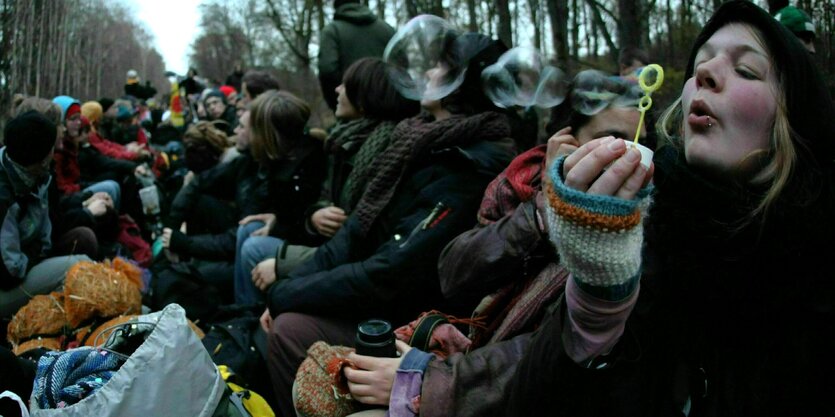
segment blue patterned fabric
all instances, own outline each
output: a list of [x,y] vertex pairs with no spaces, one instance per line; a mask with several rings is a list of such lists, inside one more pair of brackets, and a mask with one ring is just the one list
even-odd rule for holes
[[41,409],[58,408],[63,408],[76,403],[91,395],[109,381],[125,361],[116,355],[89,347],[83,347],[63,352],[50,352],[40,358],[38,363],[34,389],[34,397]]

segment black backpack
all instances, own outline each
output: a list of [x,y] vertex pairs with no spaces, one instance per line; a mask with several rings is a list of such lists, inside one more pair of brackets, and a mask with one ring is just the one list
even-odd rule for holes
[[267,344],[267,336],[260,325],[258,317],[250,315],[231,319],[223,322],[216,323],[210,326],[202,342],[216,365],[225,365],[235,372],[238,384],[261,394],[271,407],[276,408],[275,402],[265,359],[268,353]]

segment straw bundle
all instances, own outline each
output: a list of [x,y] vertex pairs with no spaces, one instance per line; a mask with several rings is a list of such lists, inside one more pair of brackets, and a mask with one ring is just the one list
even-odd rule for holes
[[89,319],[95,317],[107,318],[125,314],[132,314],[139,313],[141,308],[141,295],[139,290],[131,280],[123,273],[114,269],[106,264],[83,261],[77,263],[68,271],[64,291],[65,295],[64,308],[69,324],[74,328]]
[[62,293],[54,292],[47,295],[37,295],[17,312],[7,327],[7,340],[14,345],[38,335],[43,336],[61,335],[68,324],[64,311],[64,297]]
[[112,268],[123,273],[140,291],[143,290],[144,284],[142,278],[142,269],[136,265],[120,257],[116,257],[111,262]]
[[63,336],[59,337],[47,338],[38,337],[22,343],[18,345],[13,345],[13,352],[17,357],[31,350],[38,348],[42,348],[53,351],[59,351],[62,347],[62,341]]

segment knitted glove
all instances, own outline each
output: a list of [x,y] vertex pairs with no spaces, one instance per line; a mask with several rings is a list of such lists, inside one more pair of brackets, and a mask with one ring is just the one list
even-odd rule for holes
[[546,212],[549,236],[576,283],[581,289],[598,298],[613,301],[621,300],[633,293],[639,281],[643,238],[642,219],[651,201],[652,185],[641,190],[633,201],[610,196],[591,195],[566,187],[562,175],[565,156],[553,163],[549,172],[550,184],[546,189],[548,201]]

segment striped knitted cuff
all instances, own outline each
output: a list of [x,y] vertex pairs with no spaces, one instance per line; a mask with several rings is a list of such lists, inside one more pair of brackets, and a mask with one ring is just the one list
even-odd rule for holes
[[550,238],[578,286],[593,296],[606,300],[621,300],[634,292],[640,276],[641,250],[643,239],[642,217],[650,203],[651,185],[642,189],[633,201],[610,196],[590,195],[565,186],[562,174],[565,156],[555,162],[548,173],[551,180],[551,186],[546,189],[548,203],[546,210]]

